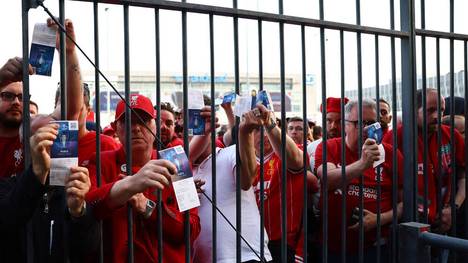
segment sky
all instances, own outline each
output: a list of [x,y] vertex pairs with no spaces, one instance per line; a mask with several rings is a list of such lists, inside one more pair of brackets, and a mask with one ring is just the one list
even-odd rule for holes
[[[123,6],[99,4],[100,48],[101,68],[103,72],[123,72],[124,65],[123,32]],[[154,10],[139,8],[130,8],[130,64],[131,72],[152,72],[155,68]],[[181,17],[180,12],[160,10],[161,46],[161,69],[163,75],[182,75]],[[188,36],[188,65],[189,75],[204,75],[209,73],[209,27],[207,15],[187,14]],[[22,38],[21,1],[6,1],[0,10],[0,21],[3,38],[0,44],[0,64],[4,63],[11,57],[22,55]],[[215,66],[217,75],[233,75],[234,70],[233,33],[232,18],[222,17],[215,17]],[[258,41],[256,21],[239,19],[239,59],[241,76],[258,76]],[[93,34],[93,8],[92,3],[65,1],[66,17],[73,20],[78,43],[90,57],[94,59]],[[339,32],[332,30],[326,30],[326,54],[327,96],[340,96],[340,70],[339,41]],[[52,77],[31,76],[31,87],[32,99],[38,102],[41,114],[49,112],[53,109],[53,98],[59,77],[58,53],[55,55]],[[280,65],[278,24],[263,22],[264,75],[279,77]],[[299,75],[302,69],[301,62],[300,26],[285,25],[285,64],[286,74]],[[389,0],[361,0],[361,24],[368,26],[390,28]],[[321,88],[320,41],[319,28],[306,28],[306,60],[307,74],[315,75],[317,79],[316,89]],[[449,1],[426,0],[426,29],[449,31]],[[347,0],[324,0],[325,20],[355,24],[356,19],[355,14],[355,1]],[[346,89],[357,89],[357,76],[356,33],[345,33],[345,77]],[[363,88],[375,85],[375,59],[374,36],[362,34],[362,56]],[[284,14],[319,19],[319,0],[284,0]],[[379,37],[380,84],[385,84],[391,79],[390,60],[390,40],[386,37]],[[238,0],[239,9],[258,10],[264,12],[278,13],[278,2],[269,0]],[[462,10],[468,10],[468,1],[455,0],[455,32],[468,34],[468,18]],[[47,15],[40,7],[29,11],[29,31],[31,40],[34,23],[45,23]],[[435,40],[429,39],[427,43],[428,76],[435,75]],[[441,73],[449,72],[449,42],[444,40],[441,43]],[[462,43],[455,42],[455,70],[461,70],[463,65]],[[232,1],[210,0],[187,1],[187,2],[231,7]],[[58,15],[58,1],[47,0],[43,3],[50,9],[52,13]],[[80,55],[80,63],[83,71],[92,71],[92,66]],[[416,1],[416,26],[420,28],[420,1]],[[420,38],[417,42],[418,75],[421,71]],[[399,29],[399,1],[395,0],[396,28]],[[399,43],[397,40],[397,79],[400,75],[400,62]]]

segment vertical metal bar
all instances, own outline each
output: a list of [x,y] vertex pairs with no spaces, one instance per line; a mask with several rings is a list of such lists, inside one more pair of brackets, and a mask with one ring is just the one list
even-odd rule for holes
[[345,93],[345,69],[344,62],[345,64],[344,45],[344,31],[340,29],[340,61],[341,83],[341,96],[340,94],[341,101],[340,105],[341,109],[340,115],[341,128],[341,163],[342,187],[341,189],[343,194],[342,196],[341,213],[342,220],[341,225],[341,262],[346,263],[347,230],[346,201],[347,203],[347,185],[345,182],[347,181],[346,176],[346,150],[345,133],[344,129],[345,125],[345,118],[344,111],[345,105],[344,101]]
[[401,39],[401,53],[402,87],[403,126],[406,128],[403,131],[403,156],[405,156],[404,169],[403,189],[404,195],[403,218],[403,222],[410,222],[415,220],[415,206],[414,190],[417,185],[414,180],[416,176],[416,170],[414,165],[417,161],[416,156],[415,132],[416,114],[414,110],[415,100],[415,89],[416,85],[415,80],[416,73],[415,66],[415,49],[414,4],[413,0],[402,0],[400,4],[400,20],[402,31],[408,32],[410,37]]
[[[440,124],[437,127],[437,144],[438,148],[437,155],[437,170],[436,175],[437,181],[436,197],[437,203],[437,215],[441,215],[443,202],[442,201],[442,162],[441,143],[442,137]],[[437,122],[441,124],[441,102],[440,95],[441,97],[440,78],[440,38],[436,38],[436,50],[437,86]],[[441,257],[442,255],[441,251],[439,248],[438,253],[439,262],[443,262]]]
[[[287,124],[286,122],[285,99],[285,71],[284,36],[284,23],[280,21],[279,26],[280,55],[280,78],[281,100],[281,139],[282,143],[281,152],[281,169],[282,177],[281,194],[281,221],[282,225],[281,252],[282,262],[287,262],[288,255],[287,254],[287,195],[287,170],[286,149],[285,145],[286,141],[286,128]],[[279,0],[279,14],[282,15],[283,13],[283,1]]]
[[[451,103],[450,116],[450,152],[451,158],[450,169],[452,173],[450,177],[452,179],[450,183],[452,185],[450,194],[451,218],[452,219],[451,226],[451,235],[456,237],[457,231],[457,216],[455,204],[455,197],[457,190],[457,181],[458,181],[454,140],[455,140],[454,127],[455,105],[454,96],[454,39],[450,39],[450,99]],[[450,0],[450,32],[454,34],[454,0]],[[455,262],[457,254],[455,252],[454,257]]]
[[[361,32],[357,32],[357,62],[358,84],[358,121],[359,125],[358,148],[358,156],[361,157],[361,146],[363,143],[362,132],[363,128],[362,121],[362,62]],[[363,192],[363,183],[364,179],[362,173],[359,177],[359,242],[358,246],[359,250],[358,252],[359,262],[362,263],[364,259],[364,234],[363,211],[364,207]],[[361,24],[361,19],[360,0],[356,0],[356,24],[359,25]]]
[[[130,100],[130,73],[129,34],[129,4],[124,4],[124,59],[125,63],[124,76],[125,82],[125,99],[128,103]],[[126,143],[125,147],[126,153],[126,174],[131,177],[132,173],[132,161],[131,138],[131,110],[128,106],[125,109],[125,123]],[[133,230],[133,216],[132,207],[129,203],[127,206],[127,218],[128,222],[127,227],[128,249],[128,255],[127,262],[132,263],[134,259]]]
[[[61,96],[60,97],[60,117],[63,121],[67,119],[67,88],[66,90],[67,84],[66,66],[65,47],[66,49],[65,43],[66,37],[64,32],[60,29],[60,92]],[[60,24],[65,25],[65,4],[64,0],[59,0],[59,18]]]
[[[427,129],[427,114],[424,114],[423,115],[422,137],[423,145],[423,168],[424,190],[424,199],[423,203],[424,207],[423,222],[426,223],[428,222],[428,174],[428,151],[427,142],[428,138]],[[427,101],[426,94],[427,90],[426,59],[426,37],[421,35],[421,40],[422,74],[422,112],[426,113],[427,107]],[[421,28],[425,30],[425,0],[421,0]],[[415,181],[418,182],[418,177]],[[417,172],[416,176],[419,177]]]
[[[67,91],[67,85],[68,87],[67,81],[66,68],[67,70],[66,61],[66,35],[64,31],[60,29],[59,33],[60,39],[59,37],[60,53],[60,80],[61,98],[60,96],[61,102],[61,120],[67,120],[67,114],[68,110],[67,99],[68,96]],[[61,24],[65,26],[65,5],[64,0],[59,0],[59,20]],[[64,245],[64,251],[63,255],[64,259],[68,258],[68,246]],[[67,237],[65,225],[62,225],[62,238],[66,239]],[[62,204],[66,205],[65,197],[61,199]],[[60,191],[64,191],[64,188],[60,187]],[[26,114],[30,113],[28,111]]]
[[[23,95],[23,125],[22,130],[23,134],[23,138],[28,138],[31,136],[30,127],[30,115],[28,114],[30,110],[30,98],[29,63],[29,18],[28,14],[29,8],[29,0],[22,0],[22,48],[23,62],[22,66]],[[22,143],[24,148],[23,152],[24,156],[24,167],[29,167],[31,163],[30,148],[30,144],[28,139],[24,139]]]
[[[154,9],[155,15],[155,41],[156,75],[156,106],[157,110],[156,115],[156,132],[157,136],[160,136],[161,128],[161,102],[160,95],[161,91],[160,72],[160,30],[159,9]],[[162,193],[160,189],[157,192],[157,223],[156,221],[157,227],[158,251],[158,262],[161,263],[163,262],[163,236],[162,207]],[[158,152],[162,149],[161,141],[157,139],[156,147]]]
[[[22,52],[23,62],[22,66],[23,90],[23,123],[22,130],[24,138],[28,138],[31,136],[30,125],[30,115],[25,113],[29,113],[30,109],[30,99],[29,62],[29,18],[28,14],[29,8],[29,0],[22,0]],[[32,223],[28,222],[26,229],[26,262],[30,263],[34,261],[33,254],[33,250]],[[31,164],[30,148],[30,144],[29,140],[23,140],[24,167],[29,167]]]
[[[264,140],[263,142],[264,136],[264,131],[263,126],[260,129],[260,141],[261,139],[260,148],[259,168],[260,180],[260,223],[260,243],[261,245],[260,250],[260,254],[263,260],[264,258],[264,252],[265,254],[264,247],[265,234],[264,221]],[[264,86],[263,79],[263,45],[262,24],[262,20],[258,20],[258,38],[259,44],[258,42],[259,54],[259,91],[263,90]]]
[[209,19],[210,41],[210,71],[211,93],[211,110],[212,114],[211,123],[211,141],[212,163],[212,223],[212,262],[215,263],[217,260],[217,213],[216,209],[217,205],[217,189],[216,166],[216,147],[215,140],[216,136],[215,129],[215,71],[215,63],[214,40],[214,27],[213,14],[209,14]]
[[[392,111],[392,130],[393,128],[392,137],[393,144],[392,155],[393,164],[392,171],[393,169],[392,180],[392,207],[393,213],[392,218],[391,241],[392,239],[391,248],[391,263],[397,263],[397,239],[397,224],[398,220],[397,211],[397,204],[399,200],[398,195],[398,156],[397,154],[398,148],[397,129],[398,131],[397,122],[397,114],[396,81],[396,66],[395,43],[395,37],[391,36],[391,69]],[[392,31],[395,27],[395,19],[394,4],[394,0],[390,0],[390,23]]]
[[[437,160],[437,174],[437,186],[436,193],[437,199],[436,197],[437,203],[437,214],[441,216],[442,207],[441,184],[442,186],[441,173],[442,175],[441,156],[441,151],[440,147],[441,143],[441,135],[440,124],[437,129],[437,143],[438,147]],[[440,76],[440,38],[436,38],[436,63],[437,85],[437,96],[438,94],[437,103],[437,110],[438,114],[437,118],[439,124],[441,119],[440,105],[441,101],[440,100],[441,89]]]
[[[323,147],[322,149],[323,163],[322,167],[323,171],[322,180],[323,191],[322,192],[323,196],[322,201],[323,202],[322,206],[323,210],[321,214],[322,218],[323,239],[322,256],[322,262],[324,263],[328,262],[328,197],[328,191],[327,162],[327,138],[328,136],[326,128],[325,128],[323,133],[322,142]],[[326,110],[327,106],[326,97],[326,60],[325,37],[325,28],[321,27],[320,30],[320,39],[321,61],[321,77],[322,85],[321,89],[322,97],[322,127],[327,127],[326,126]],[[324,21],[324,7],[323,0],[319,0],[319,8],[320,20]]]
[[[187,50],[187,12],[182,10],[182,49],[183,71],[183,90],[184,112],[184,149],[188,157],[189,155],[188,127],[188,80]],[[190,253],[191,250],[190,245],[190,215],[188,211],[184,212],[184,227],[185,249],[185,262],[189,263],[191,258]],[[182,0],[183,4],[187,0]]]
[[[94,55],[95,65],[98,69],[100,64],[99,55],[99,28],[98,24],[99,20],[98,2],[96,0],[93,4],[93,10],[94,18],[93,16],[94,28]],[[96,122],[96,126],[100,127],[100,85],[99,87],[100,81],[99,74],[97,69],[95,71],[95,100]],[[101,172],[100,154],[96,155],[96,166],[97,184],[99,188],[101,184],[101,176],[100,172]],[[96,153],[100,153],[101,142],[99,136],[101,132],[98,127],[96,130]]]
[[306,94],[307,90],[306,75],[307,71],[306,64],[306,47],[305,30],[305,26],[301,24],[301,38],[302,60],[302,83],[303,87],[302,92],[303,118],[303,153],[304,171],[303,175],[304,179],[303,184],[303,197],[304,201],[303,210],[303,223],[304,227],[303,232],[304,237],[303,252],[303,262],[306,263],[308,262],[308,255],[307,251],[308,243],[307,237],[308,229],[308,215],[307,211],[308,203],[308,193],[307,170],[308,163],[307,146],[307,142],[308,142],[306,133],[309,129],[308,125],[307,112],[307,105]]
[[[380,244],[381,234],[381,180],[381,173],[382,171],[381,166],[378,166],[376,170],[377,174],[377,231],[376,235],[377,241],[377,254],[376,263],[380,263],[381,259],[381,248]],[[376,80],[375,84],[376,92],[376,103],[377,121],[380,122],[380,94],[379,71],[379,37],[376,33],[375,38],[375,76]]]
[[[99,54],[99,28],[98,24],[99,20],[99,15],[98,2],[94,1],[93,5],[94,23],[94,41],[95,67],[96,65],[95,74],[95,109],[96,133],[96,170],[97,184],[99,188],[101,185],[101,135],[100,106],[100,82],[99,73],[98,69],[100,65]],[[102,263],[104,259],[103,256],[103,239],[101,238],[99,248],[99,262]],[[99,230],[100,236],[103,237],[102,225],[102,221],[99,221]]]
[[[60,74],[61,104],[61,120],[67,120],[67,94],[66,85],[67,87],[66,80],[66,41],[65,43],[66,37],[65,33],[61,29],[59,34],[60,38]],[[61,24],[65,26],[65,7],[64,0],[59,0],[59,20]]]
[[[468,45],[467,41],[464,41],[464,94],[464,111],[466,116],[466,112],[468,109],[468,91],[467,93],[468,87]],[[464,238],[468,240],[468,226],[466,226],[466,221],[468,218],[468,207],[466,198],[465,197],[464,204],[464,211],[460,211],[463,213],[464,212],[465,223],[464,230]],[[468,169],[465,169],[465,193],[468,192]],[[468,150],[467,152],[465,148],[465,154],[464,158],[466,164],[468,161]],[[465,136],[465,141],[464,139],[465,147],[468,145],[468,136]],[[468,130],[468,122],[465,121],[465,131]]]
[[[240,251],[241,243],[241,198],[240,171],[240,167],[236,165],[236,230],[237,228],[236,237],[236,262],[241,262],[241,249]],[[240,91],[239,66],[239,40],[238,33],[239,35],[238,22],[238,17],[233,17],[234,56],[234,69],[235,87],[235,91],[238,95]],[[240,163],[239,149],[238,136],[238,132],[240,119],[236,115],[236,122],[234,130],[235,132],[234,136],[236,144],[236,163]],[[233,0],[233,8],[236,9],[238,8],[238,4],[237,0]]]

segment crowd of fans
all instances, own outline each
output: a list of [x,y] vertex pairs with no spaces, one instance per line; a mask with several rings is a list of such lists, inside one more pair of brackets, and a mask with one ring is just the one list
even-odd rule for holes
[[[215,112],[211,112],[211,101],[206,99],[201,115],[206,124],[204,134],[189,137],[188,155],[200,199],[200,207],[189,210],[191,257],[193,262],[212,262],[212,244],[213,230],[217,233],[216,262],[236,262],[236,252],[236,179],[240,176],[241,226],[242,240],[240,246],[242,262],[281,262],[281,242],[287,243],[287,262],[301,262],[306,254],[311,262],[321,261],[323,241],[322,219],[328,220],[328,262],[341,262],[342,230],[346,232],[346,262],[358,262],[359,224],[356,215],[362,214],[364,233],[364,262],[375,262],[378,246],[381,252],[381,263],[389,260],[390,228],[394,218],[400,218],[403,206],[401,195],[403,179],[402,126],[391,128],[391,107],[387,101],[363,99],[361,105],[357,101],[330,97],[326,102],[326,141],[322,142],[322,128],[313,122],[294,116],[281,124],[272,111],[261,105],[244,114],[237,127],[232,103],[221,104],[229,123],[220,127]],[[30,102],[31,138],[24,138],[20,132],[23,121],[22,58],[11,58],[0,70],[0,150],[3,158],[0,168],[0,262],[52,262],[97,262],[100,253],[99,244],[102,239],[104,262],[126,262],[128,257],[128,209],[133,210],[133,255],[135,262],[156,262],[161,252],[164,262],[185,262],[184,213],[179,212],[171,178],[178,170],[173,163],[158,158],[156,150],[184,145],[183,115],[170,104],[153,105],[150,99],[142,95],[131,95],[131,134],[125,129],[126,105],[122,100],[117,106],[114,121],[100,134],[101,152],[96,153],[96,127],[92,122],[89,88],[83,84],[74,44],[68,39],[66,53],[67,120],[77,120],[79,125],[78,166],[71,168],[64,187],[48,186],[51,163],[50,148],[57,135],[57,125],[50,122],[60,119],[60,89],[57,89],[54,113],[39,115],[37,103]],[[422,91],[417,91],[418,159],[418,212],[424,216],[424,199],[428,202],[427,219],[435,233],[450,233],[452,217],[457,216],[457,229],[462,233],[465,220],[460,212],[465,205],[464,112],[454,112],[455,131],[452,139],[449,126],[438,124],[438,95],[436,90],[427,88],[425,113],[422,104]],[[424,193],[422,129],[426,126],[428,151],[427,162],[428,194]],[[366,129],[380,120],[383,142],[367,137]],[[326,166],[328,214],[323,216],[323,180]],[[217,226],[213,229],[212,192],[217,189]],[[27,139],[30,144],[31,165],[26,166],[23,145]],[[216,151],[212,153],[211,118],[216,124]],[[162,216],[162,240],[158,240],[156,218]],[[96,154],[101,155],[101,171],[99,183],[96,169]],[[309,213],[308,232],[304,235],[303,212]],[[282,194],[286,194],[287,208],[284,219],[281,204]],[[74,36],[73,25],[68,19],[65,23],[68,35]],[[156,111],[160,108],[160,131],[156,136]],[[453,191],[455,197],[456,215],[450,208],[450,196]],[[132,167],[126,167],[127,148],[131,150]],[[215,155],[216,186],[212,176],[212,160]],[[341,205],[344,196],[346,200],[345,218],[342,218]],[[281,125],[286,125],[286,141],[282,141]],[[363,211],[359,210],[361,185],[364,203]],[[286,219],[286,240],[283,240],[282,223]],[[397,160],[393,159],[393,145],[398,145]],[[282,164],[286,165],[286,182],[282,178]],[[441,123],[450,125],[450,116],[444,116]],[[450,144],[455,148],[455,160],[451,158]],[[392,192],[397,187],[399,196],[393,201]],[[455,176],[458,185],[452,190],[451,180]],[[393,131],[398,133],[398,142],[393,142]],[[440,109],[444,111],[446,102],[441,98]],[[306,238],[309,246],[306,252],[302,247]],[[304,174],[308,191],[304,197]],[[377,228],[381,229],[381,239],[377,241]],[[160,201],[162,214],[155,212]],[[154,190],[161,190],[159,201]],[[304,160],[302,151],[307,151],[308,158]],[[264,221],[264,229],[259,228],[262,217]],[[261,148],[263,148],[263,163],[260,162]],[[439,126],[442,137],[436,137]],[[50,19],[49,27],[57,27]],[[128,136],[132,145],[126,147]],[[282,148],[287,152],[282,160]],[[163,251],[157,250],[161,241]],[[360,135],[359,122],[364,132]],[[438,158],[439,147],[443,155]],[[374,162],[382,162],[376,168]],[[376,223],[380,212],[380,224]],[[391,209],[396,202],[397,210]],[[361,123],[358,117],[361,109]]]

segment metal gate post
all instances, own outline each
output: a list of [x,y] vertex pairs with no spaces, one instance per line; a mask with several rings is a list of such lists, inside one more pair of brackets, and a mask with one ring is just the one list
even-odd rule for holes
[[399,263],[431,263],[430,252],[430,246],[424,244],[419,238],[422,232],[426,232],[430,230],[430,225],[414,222],[410,222],[406,223],[401,223],[399,226]]
[[415,221],[416,208],[417,184],[416,178],[417,178],[416,166],[417,160],[416,118],[416,113],[414,109],[416,89],[415,44],[414,5],[413,0],[403,0],[400,5],[401,21],[401,30],[409,33],[409,37],[401,39],[401,56],[402,88],[401,86],[402,99],[403,127],[405,127],[403,131],[403,149],[402,153],[405,157],[404,161],[403,196],[404,205],[403,212],[403,222],[408,222]]

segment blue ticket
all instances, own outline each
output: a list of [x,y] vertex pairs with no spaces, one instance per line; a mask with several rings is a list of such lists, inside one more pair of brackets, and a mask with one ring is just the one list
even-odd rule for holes
[[188,113],[189,113],[188,117],[189,121],[188,130],[188,134],[189,136],[198,135],[204,135],[205,127],[205,120],[201,115],[201,110],[199,109],[188,109]]
[[272,100],[270,94],[265,90],[261,90],[263,91],[259,91],[256,98],[256,103],[257,105],[260,104],[264,105],[267,109],[272,111],[273,109],[273,105]]
[[57,138],[55,139],[51,148],[51,158],[69,158],[78,157],[78,125],[77,121],[55,121],[59,125]]
[[182,146],[176,146],[158,152],[160,157],[171,162],[176,166],[177,170],[177,174],[171,176],[171,180],[180,213],[181,212],[188,210],[192,208],[200,206],[200,202],[198,196],[193,178],[191,168],[186,154]]
[[54,29],[50,28],[45,24],[36,24],[34,27],[33,37],[32,39],[30,53],[30,63],[34,70],[36,74],[40,75],[51,76],[53,60],[55,51],[56,33]]
[[53,142],[51,149],[51,166],[49,180],[49,185],[61,186],[65,185],[66,178],[70,173],[70,168],[78,165],[78,121],[53,121],[59,125],[58,130],[57,138]]
[[177,175],[173,175],[171,179],[173,180],[171,181],[177,181],[192,176],[192,174],[188,159],[182,146],[176,146],[171,148],[170,148],[159,151],[159,155],[161,159],[167,160],[171,162],[176,166],[177,170]]
[[226,104],[235,102],[236,98],[236,93],[230,93],[226,94],[223,98],[222,104]]
[[381,126],[379,122],[376,122],[368,127],[367,130],[367,137],[373,139],[379,144],[381,143],[383,135],[383,132]]

